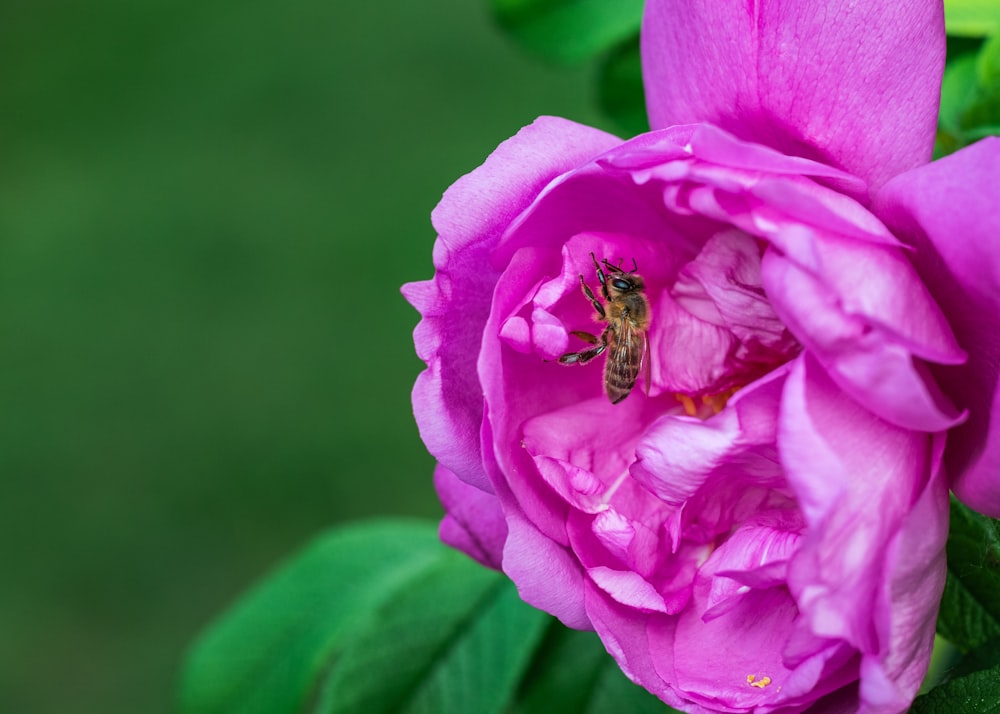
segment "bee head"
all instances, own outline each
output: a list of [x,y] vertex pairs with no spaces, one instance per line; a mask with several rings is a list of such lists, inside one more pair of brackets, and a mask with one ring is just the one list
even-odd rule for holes
[[607,281],[607,286],[610,292],[616,295],[622,295],[639,291],[644,290],[644,281],[638,275],[629,273],[615,275]]

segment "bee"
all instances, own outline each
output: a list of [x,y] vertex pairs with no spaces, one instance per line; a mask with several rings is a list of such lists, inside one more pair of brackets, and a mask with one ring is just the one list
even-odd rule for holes
[[597,299],[581,273],[580,278],[582,290],[606,326],[600,337],[583,331],[572,331],[573,335],[593,345],[590,349],[562,354],[558,361],[563,365],[585,364],[607,351],[604,375],[604,389],[611,402],[616,405],[627,397],[635,385],[641,367],[644,371],[645,383],[648,390],[650,364],[646,356],[648,339],[647,332],[650,321],[649,303],[644,293],[645,283],[637,273],[638,268],[633,257],[633,269],[629,273],[603,259],[603,270],[592,251],[591,256],[601,288],[604,305]]

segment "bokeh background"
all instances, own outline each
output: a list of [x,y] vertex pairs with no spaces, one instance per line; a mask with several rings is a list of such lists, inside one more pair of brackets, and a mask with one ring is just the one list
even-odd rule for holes
[[449,183],[478,164],[496,144],[543,112],[602,126],[589,72],[546,68],[520,52],[493,27],[485,0],[365,3],[342,0],[91,0],[7,0],[0,9],[0,513],[0,711],[18,714],[41,712],[150,713],[171,711],[179,661],[197,633],[258,578],[323,529],[341,522],[383,514],[439,515],[431,484],[432,460],[424,451],[412,421],[408,392],[421,365],[412,352],[411,331],[418,316],[399,296],[400,283],[431,276],[431,209]]

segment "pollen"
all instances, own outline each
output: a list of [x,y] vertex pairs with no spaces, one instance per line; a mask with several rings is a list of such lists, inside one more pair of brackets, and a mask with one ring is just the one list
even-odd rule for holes
[[682,406],[686,415],[703,419],[719,414],[726,406],[730,398],[738,391],[738,386],[715,394],[708,394],[700,396],[697,401],[688,394],[677,393],[673,395]]
[[746,678],[749,685],[752,687],[763,689],[772,683],[771,677],[765,676],[758,680],[754,674],[748,674]]
[[712,410],[713,414],[718,414],[724,409],[729,399],[738,389],[732,388],[721,393],[710,395],[703,395],[702,402]]
[[693,399],[687,395],[678,393],[675,396],[683,407],[686,414],[693,417],[697,415],[699,410]]

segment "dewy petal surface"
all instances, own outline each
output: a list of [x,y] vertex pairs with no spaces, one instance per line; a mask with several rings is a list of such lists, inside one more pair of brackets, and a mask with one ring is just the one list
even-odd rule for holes
[[949,432],[945,460],[952,488],[966,504],[992,517],[1000,517],[1000,343],[1000,192],[1000,139],[989,138],[938,161],[895,178],[876,196],[874,209],[899,237],[915,247],[913,259],[924,281],[951,322],[959,343],[970,354],[967,364],[959,366],[934,366],[934,373],[944,389],[970,414],[967,422]]
[[874,189],[896,174],[928,162],[932,151],[945,49],[942,2],[889,0],[810,2],[795,0],[648,0],[642,30],[642,51],[647,107],[653,129],[701,121],[711,122],[743,138],[766,144],[789,154],[821,160],[860,176]]

